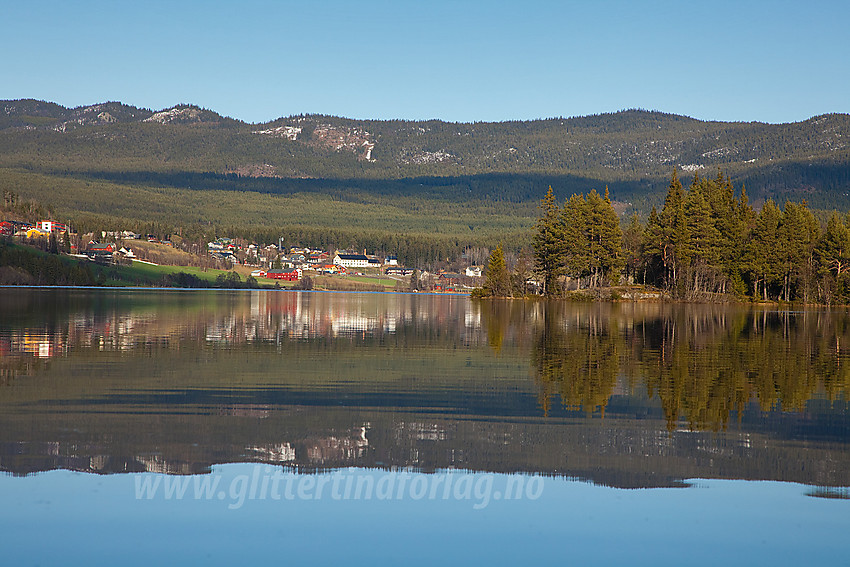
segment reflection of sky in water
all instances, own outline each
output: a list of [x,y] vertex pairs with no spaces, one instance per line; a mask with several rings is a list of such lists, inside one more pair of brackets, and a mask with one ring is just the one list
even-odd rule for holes
[[[540,480],[539,498],[497,499],[492,496],[515,476],[453,473],[453,483],[468,475],[473,485],[493,487],[485,507],[477,493],[463,489],[444,498],[442,488],[417,500],[411,486],[428,488],[437,475],[409,474],[402,497],[360,499],[331,496],[333,472],[311,476],[301,496],[315,496],[315,485],[325,479],[323,498],[292,498],[270,499],[248,498],[252,479],[268,478],[281,468],[239,464],[216,467],[212,475],[184,478],[190,482],[218,477],[225,498],[193,498],[191,485],[183,499],[166,499],[161,491],[151,499],[136,499],[136,479],[167,478],[162,475],[94,475],[54,471],[24,478],[0,477],[4,563],[11,565],[37,564],[97,564],[105,560],[128,565],[194,563],[238,565],[263,563],[357,565],[394,564],[418,565],[447,564],[598,564],[649,565],[786,564],[836,565],[846,560],[846,535],[850,526],[850,501],[808,497],[811,488],[791,483],[697,480],[688,488],[640,490],[614,489],[561,479],[523,476],[522,481]],[[376,484],[387,472],[361,469],[344,469],[342,478],[371,476]],[[246,495],[240,508],[233,505],[240,492]],[[292,475],[298,482],[308,475]]]

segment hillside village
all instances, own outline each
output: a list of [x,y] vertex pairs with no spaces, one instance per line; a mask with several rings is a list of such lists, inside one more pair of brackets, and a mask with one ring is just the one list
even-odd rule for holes
[[330,251],[300,246],[285,246],[280,241],[276,244],[259,244],[235,238],[221,237],[206,244],[206,250],[196,250],[197,246],[158,237],[152,234],[144,235],[129,230],[79,234],[68,224],[46,219],[34,223],[14,220],[3,220],[0,224],[0,236],[43,249],[102,264],[116,264],[131,265],[135,262],[152,265],[160,265],[156,260],[167,259],[169,249],[181,254],[177,262],[189,262],[205,268],[226,269],[245,272],[259,283],[301,285],[300,289],[312,289],[312,278],[320,275],[345,279],[354,276],[362,278],[388,278],[397,282],[396,289],[435,292],[465,292],[482,285],[482,266],[469,264],[460,271],[440,270],[433,272],[400,264],[396,255],[369,254],[365,251],[339,250]]

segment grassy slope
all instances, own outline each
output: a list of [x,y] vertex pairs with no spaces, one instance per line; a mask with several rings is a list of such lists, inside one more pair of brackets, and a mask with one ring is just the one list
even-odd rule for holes
[[[231,273],[225,270],[209,269],[187,266],[152,265],[139,262],[134,262],[132,266],[119,266],[107,267],[93,266],[93,271],[97,274],[104,272],[107,278],[104,285],[119,287],[140,285],[141,286],[157,285],[166,274],[187,273],[214,284],[218,275]],[[397,281],[392,279],[362,276],[326,276],[313,277],[316,289],[333,289],[340,286],[333,283],[345,285],[346,283],[363,284],[370,286],[380,286],[389,291],[395,290]],[[273,287],[275,283],[279,283],[280,287],[285,289],[294,287],[295,283],[262,278],[257,278],[259,285],[263,287]]]
[[115,267],[121,275],[123,280],[134,281],[132,280],[147,281],[152,283],[161,279],[164,275],[181,272],[193,275],[203,280],[213,283],[220,274],[225,274],[230,273],[226,270],[208,269],[187,266],[176,266],[152,265],[134,261],[132,266],[117,266]]
[[[79,264],[89,269],[98,284],[110,287],[145,287],[161,285],[164,276],[171,274],[186,273],[214,285],[218,276],[232,273],[231,271],[182,265],[155,265],[143,262],[135,261],[130,265],[102,265],[66,256],[55,256],[34,248],[17,244],[10,244],[14,248],[24,249],[30,256],[40,259],[58,258],[68,266]],[[397,280],[378,276],[321,275],[312,277],[316,289],[341,289],[374,291],[378,289],[393,291],[397,286]],[[296,286],[296,282],[288,282],[262,278],[257,278],[259,286],[270,288],[278,284],[281,288],[290,289]],[[236,271],[244,282],[252,268],[238,265]]]

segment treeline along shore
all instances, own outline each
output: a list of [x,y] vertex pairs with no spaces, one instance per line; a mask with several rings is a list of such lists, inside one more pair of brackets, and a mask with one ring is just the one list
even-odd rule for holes
[[[691,301],[775,301],[829,304],[850,304],[850,216],[833,212],[823,226],[804,202],[786,201],[782,209],[768,198],[758,212],[749,204],[745,187],[736,192],[730,179],[720,171],[714,179],[696,175],[686,190],[674,168],[662,209],[653,208],[644,222],[635,214],[622,226],[606,190],[603,197],[594,190],[584,196],[575,194],[560,205],[550,188],[540,205],[540,214],[533,233],[533,267],[521,264],[509,271],[501,245],[490,255],[485,286],[479,296],[524,296],[532,288],[546,297],[617,297],[619,287],[639,285],[655,288],[664,298]],[[606,296],[601,291],[614,288]]]
[[[688,301],[735,301],[794,302],[829,305],[850,304],[850,215],[834,212],[817,218],[805,202],[786,201],[782,207],[767,198],[759,210],[750,205],[745,186],[737,190],[729,177],[719,170],[714,178],[696,174],[686,189],[674,168],[660,212],[654,206],[644,220],[634,213],[626,220],[619,217],[607,191],[573,195],[559,204],[551,187],[539,204],[539,216],[527,238],[498,245],[493,251],[476,247],[482,262],[489,252],[483,288],[472,293],[478,296],[512,297],[541,296],[552,298],[631,298],[650,297]],[[218,270],[208,273],[142,273],[143,269],[117,266],[103,267],[56,255],[70,244],[57,239],[43,242],[43,251],[6,241],[0,242],[0,283],[16,285],[135,285],[177,287],[257,287],[253,277],[243,282],[237,275]],[[12,202],[2,210],[22,218],[42,214],[44,208],[34,201]],[[442,256],[447,264],[455,256],[443,249],[424,256]],[[523,242],[531,241],[530,249],[522,250]],[[314,240],[307,233],[299,235],[306,241]]]

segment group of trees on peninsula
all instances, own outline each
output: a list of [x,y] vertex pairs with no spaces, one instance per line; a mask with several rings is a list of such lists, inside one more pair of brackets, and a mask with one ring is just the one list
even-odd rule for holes
[[[541,213],[533,235],[534,259],[542,294],[557,297],[571,290],[594,289],[625,284],[642,284],[659,288],[677,299],[708,300],[730,297],[832,304],[850,302],[850,217],[833,212],[823,226],[804,202],[787,201],[781,209],[770,199],[757,212],[749,203],[745,188],[736,192],[730,179],[720,171],[714,179],[696,175],[686,190],[674,169],[661,211],[653,207],[644,223],[635,214],[622,226],[606,192],[604,197],[593,191],[586,195],[574,195],[559,205],[550,189],[540,204]],[[497,289],[492,274],[488,274],[487,288]]]

